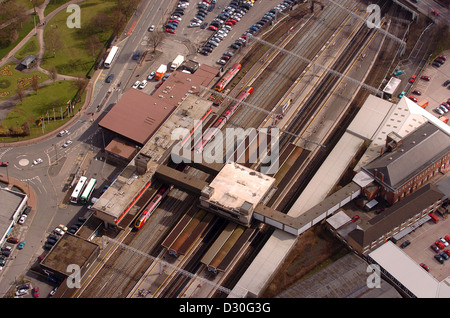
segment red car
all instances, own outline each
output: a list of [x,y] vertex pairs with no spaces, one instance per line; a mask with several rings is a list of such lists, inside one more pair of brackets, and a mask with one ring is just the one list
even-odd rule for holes
[[430,76],[421,76],[421,79],[426,81],[430,81],[431,80]]
[[209,30],[216,31],[218,28],[216,26],[212,25],[210,25],[209,28]]
[[166,32],[170,33],[175,34],[176,32],[174,29],[170,28],[166,28]]
[[444,249],[445,247],[444,243],[440,242],[442,241],[437,240],[435,243],[435,245],[441,249]]
[[410,99],[415,102],[419,101],[418,100],[417,98],[413,96],[409,96],[409,100]]
[[430,269],[426,264],[422,263],[419,265],[426,270],[428,273]]
[[448,242],[450,242],[450,235],[447,235],[443,238]]
[[352,217],[351,221],[352,219],[352,222],[355,222],[361,218],[357,215],[353,216],[355,217]]
[[440,251],[439,247],[434,244],[430,246],[431,249],[437,253]]
[[7,240],[7,242],[16,244],[20,241],[18,239],[13,237],[9,237]]
[[37,298],[38,296],[39,298],[39,287],[37,286],[35,286],[32,291],[33,297]]
[[432,14],[436,16],[439,16],[439,11],[435,10],[432,10]]
[[416,79],[416,76],[415,75],[411,77],[409,81],[409,83],[414,83]]
[[0,166],[5,167],[9,166],[8,165],[8,162],[0,162]]
[[444,252],[445,253],[450,256],[450,250],[449,249],[445,249]]

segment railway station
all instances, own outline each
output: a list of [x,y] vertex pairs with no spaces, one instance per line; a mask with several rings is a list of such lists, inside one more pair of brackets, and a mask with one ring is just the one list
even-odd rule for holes
[[151,198],[152,186],[155,181],[154,175],[159,166],[166,163],[168,159],[173,145],[178,140],[172,140],[172,134],[175,128],[184,128],[188,131],[192,131],[196,128],[195,124],[207,120],[212,110],[212,103],[189,93],[184,100],[168,118],[168,119],[160,123],[154,123],[159,127],[134,158],[121,173],[94,205],[94,213],[96,217],[103,220],[106,226],[111,225],[122,228],[129,224],[136,215]]

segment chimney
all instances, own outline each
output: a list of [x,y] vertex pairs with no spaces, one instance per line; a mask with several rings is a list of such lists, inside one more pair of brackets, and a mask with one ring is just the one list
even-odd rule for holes
[[151,158],[151,157],[141,153],[137,155],[135,159],[135,162],[137,173],[141,175],[146,173],[148,170]]
[[380,173],[381,175],[380,181],[383,182],[384,180],[384,173]]

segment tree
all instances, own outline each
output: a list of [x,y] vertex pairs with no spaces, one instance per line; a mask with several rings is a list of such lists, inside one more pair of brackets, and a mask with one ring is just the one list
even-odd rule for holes
[[89,37],[86,43],[86,46],[92,57],[94,61],[99,51],[101,50],[102,44],[97,35],[93,35]]
[[46,41],[45,41],[47,48],[48,51],[53,52],[53,57],[57,56],[56,55],[56,51],[63,48],[63,44],[60,37],[60,33],[58,32],[53,28],[49,28],[47,32],[46,33]]
[[16,93],[19,98],[20,101],[22,102],[25,96],[25,92],[23,88],[20,86],[19,85],[16,89]]
[[158,46],[163,40],[164,36],[162,32],[160,31],[154,31],[150,37],[148,44],[148,46],[153,48],[153,52],[155,52]]
[[57,78],[58,74],[57,70],[55,66],[51,66],[50,70],[49,71],[49,76],[52,81],[55,82]]
[[39,88],[39,77],[36,75],[35,74],[32,78],[32,87],[35,92],[37,92]]

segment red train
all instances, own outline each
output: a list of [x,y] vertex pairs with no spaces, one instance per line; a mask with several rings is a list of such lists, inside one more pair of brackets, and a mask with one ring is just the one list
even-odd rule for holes
[[170,190],[171,186],[167,185],[163,185],[159,190],[158,192],[153,198],[150,202],[145,208],[135,223],[135,227],[136,229],[140,229],[150,217]]
[[194,148],[194,152],[202,152],[207,143],[212,140],[217,133],[226,123],[240,106],[245,99],[252,93],[253,89],[252,87],[248,87],[242,90],[236,99],[225,111],[218,119],[211,128],[207,129],[207,132],[203,135],[202,139]]
[[215,90],[220,92],[221,91],[226,87],[237,74],[240,70],[241,68],[241,64],[237,63],[236,63],[226,72],[216,85],[215,88]]

